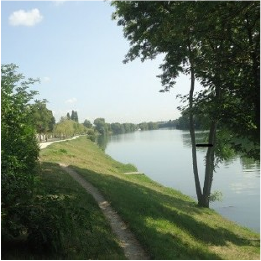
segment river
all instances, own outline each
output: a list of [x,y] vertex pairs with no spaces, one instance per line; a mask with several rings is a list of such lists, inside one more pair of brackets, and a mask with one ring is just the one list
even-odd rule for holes
[[[161,129],[162,130],[145,131],[109,136],[105,148],[105,152],[117,160],[124,163],[131,163],[137,166],[138,170],[145,173],[147,176],[161,184],[175,189],[196,199],[192,162],[190,136],[188,131]],[[250,160],[234,156],[234,157],[219,164],[214,175],[212,191],[218,191],[222,193],[222,201],[212,202],[210,207],[214,209],[223,216],[255,231],[260,233],[260,163],[254,162]],[[201,183],[203,183],[204,173],[204,160],[206,149],[202,148],[197,149],[199,172],[201,177]],[[197,132],[197,136],[202,135]]]

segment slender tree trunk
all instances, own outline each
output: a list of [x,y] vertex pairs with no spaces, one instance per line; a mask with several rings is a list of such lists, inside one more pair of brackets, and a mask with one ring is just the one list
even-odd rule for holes
[[213,147],[208,147],[208,149],[206,155],[205,177],[204,184],[202,199],[201,206],[209,208],[209,199],[211,192],[212,183],[213,179],[214,165],[214,157],[215,143],[216,137],[217,121],[213,120],[211,123],[208,141],[210,143],[208,144],[213,144]]
[[193,170],[195,182],[196,191],[199,207],[202,200],[202,192],[199,177],[198,172],[197,161],[196,146],[195,135],[195,131],[193,115],[192,109],[193,105],[193,96],[195,83],[195,79],[194,70],[193,66],[191,66],[191,83],[189,97],[189,115],[190,131],[192,150],[192,154]]
[[[213,182],[214,164],[215,154],[216,138],[217,126],[218,122],[217,118],[213,118],[211,122],[208,139],[208,143],[214,146],[208,148],[205,160],[206,160],[205,164],[205,176],[201,206],[204,207],[209,208],[209,200],[211,192],[212,182]],[[215,95],[215,100],[213,101],[215,104],[219,104],[221,97],[221,90],[220,86],[216,86],[215,89],[216,94]]]

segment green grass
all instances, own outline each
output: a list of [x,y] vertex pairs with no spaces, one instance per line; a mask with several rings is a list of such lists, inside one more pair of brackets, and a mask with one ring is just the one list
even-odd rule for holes
[[[129,171],[136,171],[136,168],[131,165],[125,165],[114,160],[108,156],[94,144],[84,137],[75,140],[54,144],[41,151],[41,160],[44,162],[63,162],[68,164],[86,179],[98,188],[117,211],[136,235],[138,239],[152,259],[259,259],[260,248],[259,243],[259,235],[224,218],[211,209],[198,208],[192,199],[172,189],[162,186],[158,183],[154,182],[144,175],[124,175],[123,173]],[[62,149],[67,153],[60,153]]]
[[107,221],[103,215],[94,199],[72,178],[65,172],[64,172],[57,163],[42,162],[42,172],[38,179],[37,192],[37,196],[57,196],[61,197],[66,196],[69,198],[66,202],[70,208],[74,208],[71,211],[76,213],[80,211],[82,216],[81,219],[77,218],[73,221],[73,231],[68,231],[63,236],[62,252],[53,254],[48,251],[36,251],[31,249],[25,241],[21,241],[13,242],[4,248],[2,248],[2,258],[7,259],[70,259],[74,260],[83,259],[83,260],[90,259],[125,259],[125,257],[122,249],[119,245],[118,239],[111,233],[111,229]]

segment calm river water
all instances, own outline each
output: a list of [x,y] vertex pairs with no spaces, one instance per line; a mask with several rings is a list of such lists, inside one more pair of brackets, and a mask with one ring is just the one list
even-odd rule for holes
[[[110,136],[106,148],[105,152],[117,160],[124,163],[131,163],[137,166],[138,170],[145,173],[147,176],[163,185],[179,190],[183,193],[196,199],[193,171],[192,168],[192,158],[189,132],[187,131],[160,129],[162,130],[144,131],[139,131],[132,133]],[[253,230],[260,233],[260,164],[247,159],[243,159],[237,156],[230,160],[219,164],[214,177],[212,191],[221,191],[223,196],[221,202],[215,202],[211,203],[211,207],[225,217]],[[204,160],[206,149],[199,148],[197,152],[199,171],[202,180],[204,176]]]

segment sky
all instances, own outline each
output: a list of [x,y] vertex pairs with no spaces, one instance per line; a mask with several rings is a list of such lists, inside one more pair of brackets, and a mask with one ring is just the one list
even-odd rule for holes
[[175,98],[177,94],[188,94],[190,82],[189,76],[180,75],[175,86],[170,92],[164,93],[158,92],[162,88],[160,79],[155,76],[162,72],[158,67],[162,62],[163,56],[143,62],[136,60],[127,64],[122,63],[129,49],[129,42],[123,37],[123,28],[118,26],[116,21],[111,20],[111,15],[115,11],[109,2],[99,1],[1,1],[1,64],[13,63],[19,66],[19,72],[24,74],[26,78],[40,78],[41,83],[33,85],[33,89],[39,91],[38,99],[48,99],[47,109],[52,110],[57,122],[69,112],[73,110],[77,111],[80,123],[86,119],[92,122],[97,118],[102,117],[109,123],[116,122],[125,123],[123,122],[139,123],[145,121],[164,121],[173,120],[179,117],[180,113],[177,109],[180,100]]

